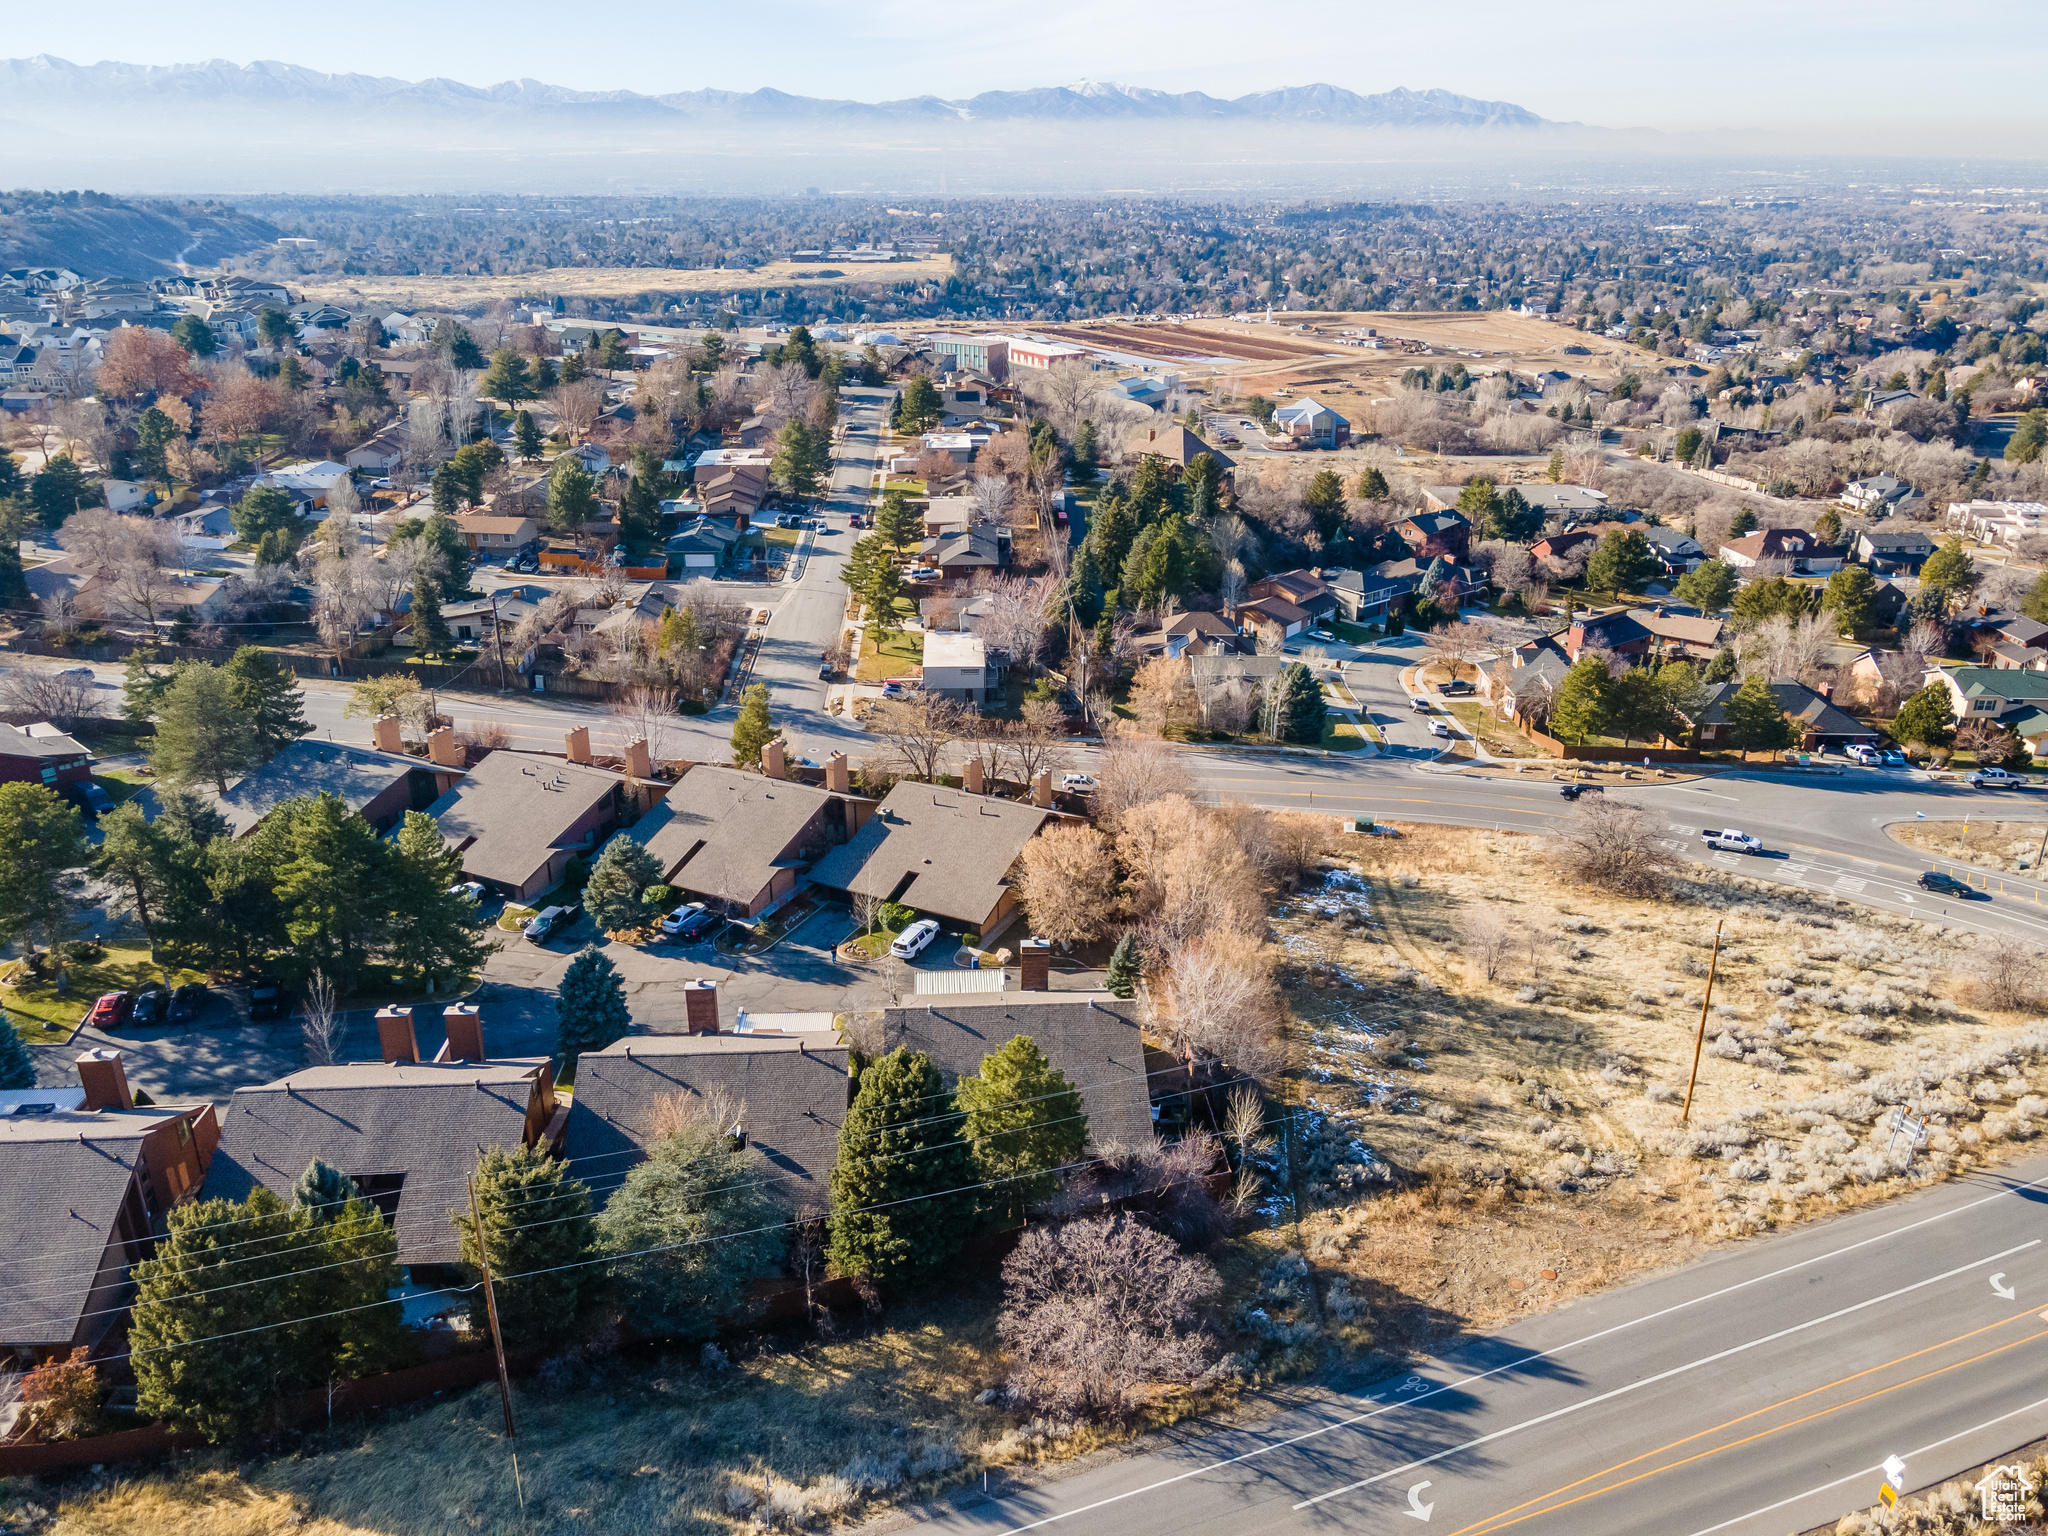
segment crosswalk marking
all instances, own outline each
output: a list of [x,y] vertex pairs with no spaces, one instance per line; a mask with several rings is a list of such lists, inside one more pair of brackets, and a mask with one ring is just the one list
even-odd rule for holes
[[1861,892],[1867,886],[1867,879],[1844,874],[1835,881],[1835,889],[1842,892],[1853,893]]

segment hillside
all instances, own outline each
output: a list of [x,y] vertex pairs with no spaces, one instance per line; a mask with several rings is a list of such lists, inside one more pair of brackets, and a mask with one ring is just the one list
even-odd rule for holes
[[266,222],[218,202],[124,201],[91,193],[13,194],[0,195],[0,267],[65,266],[87,277],[151,278],[175,272],[179,261],[203,267],[276,240],[278,231]]

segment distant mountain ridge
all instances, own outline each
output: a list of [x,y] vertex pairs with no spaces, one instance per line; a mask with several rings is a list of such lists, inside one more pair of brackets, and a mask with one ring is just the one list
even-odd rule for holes
[[497,108],[500,113],[605,117],[737,119],[760,123],[841,120],[918,123],[939,120],[1067,123],[1106,119],[1231,121],[1413,130],[1523,130],[1559,126],[1513,103],[1475,99],[1442,89],[1401,89],[1366,95],[1323,83],[1258,92],[1231,99],[1093,81],[1016,91],[992,91],[956,101],[929,95],[875,103],[798,96],[770,89],[742,92],[707,89],[654,96],[628,91],[585,92],[524,78],[479,88],[439,77],[416,81],[357,74],[333,74],[269,60],[239,65],[221,59],[162,67],[103,62],[84,66],[40,54],[32,58],[0,60],[0,95],[19,105],[109,106],[122,99],[222,108],[332,110],[371,103],[386,111]]

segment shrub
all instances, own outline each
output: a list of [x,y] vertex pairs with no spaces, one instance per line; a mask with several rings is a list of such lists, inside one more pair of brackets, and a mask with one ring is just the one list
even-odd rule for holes
[[20,1388],[23,1407],[13,1428],[17,1441],[30,1444],[84,1438],[102,1430],[101,1389],[96,1368],[89,1360],[89,1349],[80,1346],[66,1359],[51,1357],[24,1376]]
[[895,902],[884,902],[878,913],[878,921],[884,929],[895,931],[908,926],[915,920],[916,914],[912,908]]

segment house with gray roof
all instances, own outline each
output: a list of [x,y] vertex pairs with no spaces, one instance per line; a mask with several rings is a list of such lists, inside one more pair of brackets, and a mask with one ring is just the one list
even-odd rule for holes
[[848,844],[825,855],[812,869],[813,882],[827,889],[901,903],[921,914],[990,934],[1018,905],[1011,874],[1025,844],[1055,817],[1050,810],[919,782],[905,781],[897,784]]
[[136,1106],[119,1051],[95,1049],[78,1057],[79,1087],[0,1092],[0,1357],[24,1366],[78,1347],[95,1347],[123,1320],[133,1296],[130,1268],[150,1254],[172,1207],[198,1195],[215,1154],[220,1130],[213,1105]]
[[628,835],[648,848],[662,864],[664,882],[731,915],[752,917],[783,900],[803,883],[807,871],[829,851],[845,844],[875,811],[875,801],[798,782],[702,764],[690,769],[659,803],[628,830]]
[[[408,810],[426,810],[464,778],[462,769],[404,755],[309,738],[289,742],[267,762],[232,783],[223,796],[204,784],[193,789],[227,821],[231,835],[239,837],[253,831],[272,811],[288,800],[334,794],[381,833],[399,825]],[[157,798],[153,788],[144,788],[134,797],[150,820],[156,816]]]
[[969,577],[979,572],[994,570],[1007,563],[1010,552],[1008,531],[983,524],[942,533],[922,541],[919,552],[925,564],[936,567],[946,579]]
[[[1769,685],[1794,729],[1797,746],[1803,750],[1879,741],[1882,734],[1831,703],[1827,696],[1793,679],[1775,679]],[[1728,707],[1740,685],[1731,682],[1714,685],[1708,690],[1706,706],[1694,722],[1694,743],[1705,750],[1729,748]]]
[[450,1038],[433,1060],[420,1060],[410,1009],[385,1009],[377,1018],[383,1060],[304,1068],[266,1084],[237,1088],[230,1099],[204,1191],[207,1198],[244,1199],[259,1184],[286,1199],[312,1159],[320,1158],[345,1172],[395,1227],[401,1264],[454,1264],[460,1261],[459,1239],[449,1214],[466,1203],[465,1182],[483,1150],[537,1145],[560,1151],[567,1113],[556,1097],[549,1058],[485,1059],[481,1023],[474,1010],[457,1007],[443,1015]]
[[0,723],[0,782],[30,782],[54,789],[88,779],[90,772],[90,752],[83,744],[44,721],[21,727]]
[[464,875],[518,901],[526,901],[559,884],[571,859],[595,852],[604,836],[630,814],[634,805],[625,774],[549,757],[502,750],[489,753],[448,791],[428,806],[449,846],[461,855]]
[[1924,529],[1888,520],[1884,525],[1858,530],[1851,541],[1851,555],[1875,572],[1890,573],[1916,573],[1936,549],[1936,542]]

